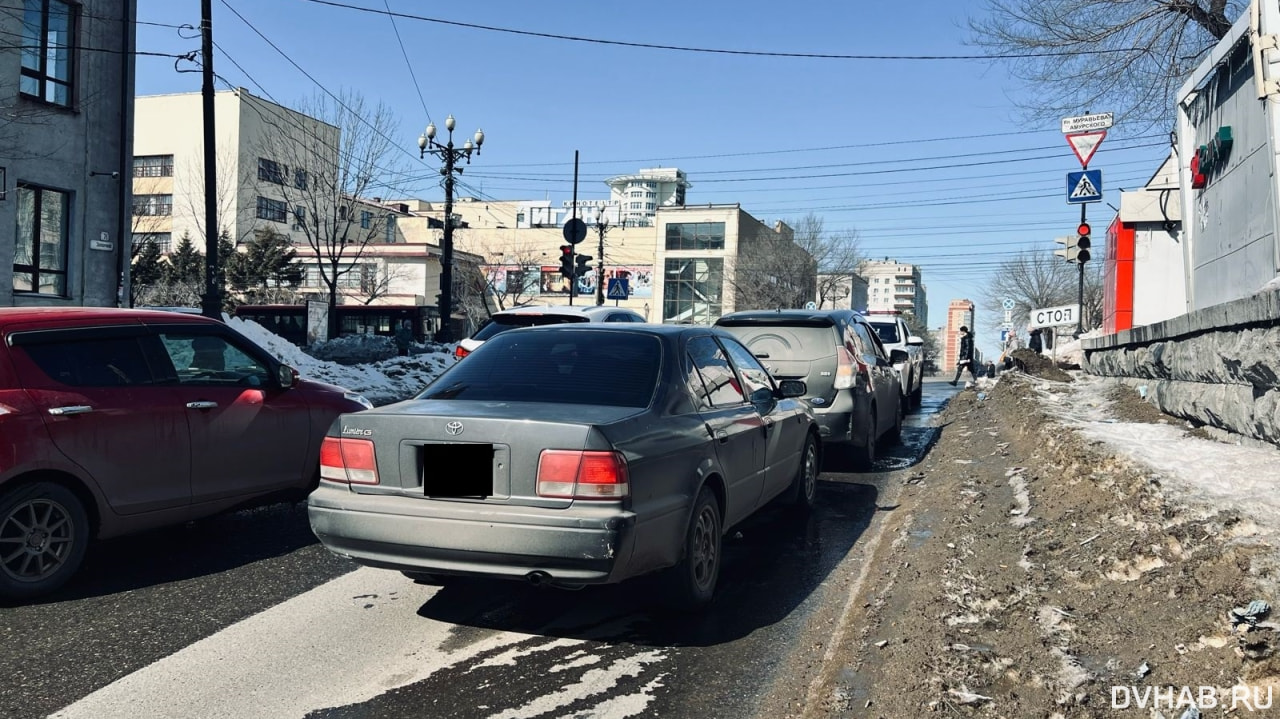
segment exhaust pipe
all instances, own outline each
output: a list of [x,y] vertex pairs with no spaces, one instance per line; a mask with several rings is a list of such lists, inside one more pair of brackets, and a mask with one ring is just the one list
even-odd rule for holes
[[525,575],[525,579],[533,586],[544,586],[550,583],[552,579],[551,575],[544,571],[539,570],[535,571],[532,571]]

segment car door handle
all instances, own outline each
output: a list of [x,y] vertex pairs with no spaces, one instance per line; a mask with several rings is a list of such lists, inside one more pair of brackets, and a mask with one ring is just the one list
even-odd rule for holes
[[775,421],[771,418],[766,417],[763,421],[763,426],[765,434],[769,434],[774,427]]
[[199,409],[201,410],[217,408],[219,403],[212,401],[194,401],[186,403],[186,407],[190,409]]
[[48,413],[55,416],[65,416],[81,414],[92,412],[93,408],[87,405],[75,405],[71,406],[66,406],[49,408]]

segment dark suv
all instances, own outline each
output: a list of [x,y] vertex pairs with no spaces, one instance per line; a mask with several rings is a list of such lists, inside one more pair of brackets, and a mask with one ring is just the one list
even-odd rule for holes
[[738,337],[777,379],[805,380],[809,392],[805,398],[815,413],[825,446],[835,454],[850,456],[866,468],[874,461],[879,443],[898,440],[903,416],[900,381],[892,363],[907,359],[888,355],[874,330],[863,316],[850,310],[757,310],[730,313],[720,318],[715,324]]
[[89,541],[192,520],[283,495],[301,498],[318,482],[320,443],[336,416],[372,407],[366,400],[341,388],[297,378],[297,373],[220,321],[172,312],[94,308],[0,308],[0,525],[0,599],[28,599],[53,591],[75,574]]

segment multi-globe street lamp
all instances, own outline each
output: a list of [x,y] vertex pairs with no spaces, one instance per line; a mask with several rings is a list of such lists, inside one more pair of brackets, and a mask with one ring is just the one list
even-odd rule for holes
[[468,165],[473,154],[478,156],[485,137],[483,131],[479,129],[475,132],[473,139],[467,139],[461,148],[455,148],[452,135],[456,121],[450,114],[445,121],[445,127],[448,133],[447,141],[442,144],[436,140],[436,127],[433,122],[428,124],[423,134],[418,139],[421,160],[429,153],[441,159],[444,164],[440,171],[444,178],[445,199],[440,288],[438,307],[440,325],[435,338],[439,342],[453,342],[451,327],[453,292],[453,224],[452,215],[454,175],[462,173],[464,168],[457,164],[464,159]]

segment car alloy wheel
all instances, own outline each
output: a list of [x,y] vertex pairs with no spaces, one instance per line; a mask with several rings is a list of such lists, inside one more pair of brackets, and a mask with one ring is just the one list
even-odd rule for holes
[[719,559],[719,523],[714,506],[706,505],[701,508],[694,526],[691,562],[692,577],[697,590],[708,591],[713,588],[717,575]]
[[77,497],[64,487],[49,482],[16,488],[0,499],[0,595],[12,597],[31,597],[51,591],[62,584],[76,571],[83,557],[88,533],[88,523],[83,509]]
[[790,503],[798,509],[806,512],[814,505],[819,462],[816,441],[810,434],[806,439],[799,466],[791,490]]
[[708,606],[712,600],[720,571],[722,530],[720,510],[715,495],[709,487],[703,487],[697,494],[689,524],[686,529],[684,555],[680,562],[667,571],[667,593],[666,602],[670,608],[678,612],[695,612]]

